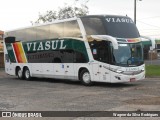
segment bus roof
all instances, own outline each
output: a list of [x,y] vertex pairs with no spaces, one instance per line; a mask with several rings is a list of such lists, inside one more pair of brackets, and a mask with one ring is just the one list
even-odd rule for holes
[[36,24],[31,26],[19,28],[11,30],[6,31],[4,32],[9,32],[19,30],[30,28],[42,26],[49,25],[51,24],[64,22],[68,21],[77,20],[79,18],[93,18],[91,17],[101,18],[109,16],[110,17],[126,17],[128,16],[116,15],[86,15],[88,16],[84,16],[71,18],[60,20],[55,20],[51,22],[48,22],[40,24]]
[[45,23],[37,24],[31,26],[19,28],[11,30],[6,31],[4,32],[9,32],[19,30],[30,28],[42,26],[49,25],[55,23],[59,23],[69,21],[76,20],[78,18],[68,18],[70,19],[57,20],[52,21],[54,22],[49,22]]
[[107,17],[127,17],[129,16],[117,15],[107,15],[103,14],[105,15],[92,15],[82,16],[78,18],[85,18],[89,17],[90,18],[94,17],[98,18]]

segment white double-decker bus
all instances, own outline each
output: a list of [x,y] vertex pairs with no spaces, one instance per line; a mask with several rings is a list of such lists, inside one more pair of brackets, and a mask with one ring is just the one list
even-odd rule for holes
[[142,45],[139,33],[136,26],[132,20],[128,17],[124,16],[104,15],[94,15],[64,20],[57,21],[41,25],[38,25],[26,28],[5,32],[4,54],[5,58],[5,70],[7,74],[19,76],[17,78],[29,80],[32,77],[39,77],[60,79],[79,80],[85,85],[91,85],[91,83],[95,81],[100,82],[118,83],[119,82],[130,82],[145,79],[145,67],[143,59],[143,52]]

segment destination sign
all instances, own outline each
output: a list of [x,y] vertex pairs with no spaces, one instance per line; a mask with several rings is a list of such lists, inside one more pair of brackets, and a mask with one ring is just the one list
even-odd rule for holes
[[120,17],[108,17],[107,19],[106,17],[106,22],[111,23],[134,23],[130,18]]

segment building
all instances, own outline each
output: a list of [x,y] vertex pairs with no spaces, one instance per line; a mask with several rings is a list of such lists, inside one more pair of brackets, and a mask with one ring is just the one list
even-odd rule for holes
[[0,52],[3,52],[3,38],[4,32],[0,30]]
[[4,67],[4,59],[3,46],[3,38],[4,32],[0,30],[0,68],[3,67]]
[[158,59],[160,59],[160,39],[156,39],[155,41],[156,43],[156,47],[157,51]]

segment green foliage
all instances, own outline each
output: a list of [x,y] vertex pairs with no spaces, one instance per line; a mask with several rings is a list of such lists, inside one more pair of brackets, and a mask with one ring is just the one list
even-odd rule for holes
[[146,65],[146,76],[149,77],[160,76],[160,65]]
[[86,0],[85,3],[81,4],[80,3],[80,7],[77,7],[76,4],[79,0],[75,0],[75,1],[74,5],[68,5],[66,4],[62,7],[58,7],[60,8],[56,11],[57,10],[53,10],[45,11],[47,12],[43,14],[39,13],[39,17],[38,18],[35,22],[31,21],[32,24],[39,23],[43,23],[50,22],[56,20],[60,20],[70,18],[84,16],[88,14],[89,13],[88,8],[86,4],[87,4],[89,0]]

